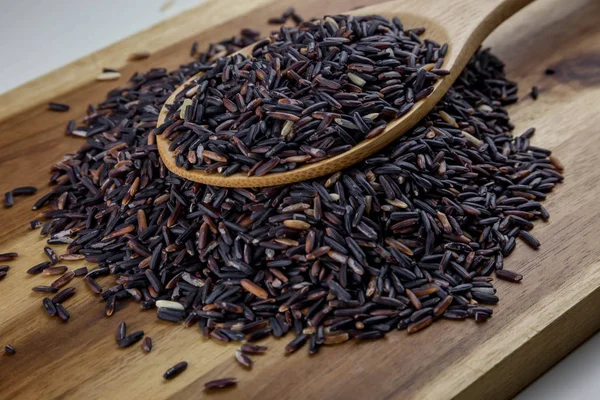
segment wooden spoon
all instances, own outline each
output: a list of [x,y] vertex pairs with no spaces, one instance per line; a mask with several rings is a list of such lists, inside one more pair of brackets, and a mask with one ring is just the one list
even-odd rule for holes
[[[170,143],[161,135],[157,135],[157,144],[160,155],[167,168],[176,174],[190,180],[215,186],[228,187],[260,187],[280,185],[306,180],[333,173],[348,167],[377,152],[406,132],[421,120],[445,94],[452,85],[485,38],[501,23],[533,0],[455,0],[451,1],[429,0],[403,0],[388,2],[348,12],[354,16],[378,14],[390,19],[397,16],[407,28],[425,27],[426,31],[424,37],[449,45],[442,68],[449,70],[450,74],[437,81],[432,94],[414,105],[410,111],[402,117],[390,121],[382,134],[371,139],[364,140],[346,152],[312,164],[307,164],[290,171],[250,177],[241,172],[227,177],[217,173],[208,173],[202,170],[186,170],[176,165],[175,158],[168,148]],[[178,93],[203,74],[199,73],[182,85],[168,98],[165,105],[173,103]],[[163,106],[158,121],[159,127],[165,120],[168,113],[167,107]],[[249,55],[255,46],[251,45],[237,52]]]

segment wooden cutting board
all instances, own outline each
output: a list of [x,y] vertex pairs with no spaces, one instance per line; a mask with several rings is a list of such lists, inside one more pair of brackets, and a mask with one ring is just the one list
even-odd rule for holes
[[[539,252],[520,244],[505,265],[526,275],[522,284],[497,283],[501,301],[488,323],[442,321],[425,331],[409,337],[405,331],[388,334],[384,341],[324,348],[317,356],[309,357],[304,350],[285,358],[283,348],[289,339],[265,341],[271,349],[266,356],[257,357],[253,371],[242,370],[234,360],[235,345],[223,345],[203,339],[197,327],[188,329],[156,320],[155,312],[140,312],[139,305],[131,303],[108,318],[104,317],[104,307],[78,279],[75,283],[78,293],[67,304],[73,318],[66,324],[46,316],[41,305],[41,296],[30,291],[31,286],[48,283],[52,278],[25,275],[28,268],[44,260],[42,239],[27,224],[37,214],[30,210],[33,199],[19,197],[13,209],[1,209],[0,252],[17,251],[20,255],[0,285],[0,345],[11,344],[18,350],[16,356],[0,356],[0,399],[55,398],[116,399],[201,398],[204,382],[229,375],[239,378],[238,388],[210,395],[215,398],[252,399],[384,399],[506,398],[516,393],[600,328],[600,204],[600,170],[597,162],[600,149],[600,2],[593,0],[539,0],[501,26],[486,43],[507,63],[508,76],[520,83],[522,100],[510,110],[517,133],[533,125],[538,129],[532,143],[552,149],[566,166],[566,179],[544,204],[553,215],[548,223],[539,222],[533,232],[543,243]],[[134,71],[156,66],[172,68],[188,60],[189,47],[196,40],[204,44],[231,36],[246,26],[268,31],[265,21],[293,4],[304,17],[341,12],[379,0],[258,0],[250,2],[214,0],[35,80],[0,97],[0,193],[21,185],[34,185],[45,190],[50,165],[83,143],[80,139],[63,136],[66,121],[82,116],[88,103],[98,103],[110,88],[124,84]],[[142,329],[154,339],[154,351],[145,355],[139,346],[119,351],[113,335],[119,320],[126,320],[131,330]],[[120,68],[123,78],[116,82],[94,82],[94,78],[102,67]],[[165,382],[161,376],[167,368],[184,359],[190,367],[173,381]],[[137,50],[151,50],[153,56],[144,62],[126,63],[127,54]],[[48,113],[45,104],[49,99],[72,105],[68,113]],[[536,102],[526,95],[532,85],[540,87],[540,97]],[[556,75],[543,75],[546,67],[556,68]]]

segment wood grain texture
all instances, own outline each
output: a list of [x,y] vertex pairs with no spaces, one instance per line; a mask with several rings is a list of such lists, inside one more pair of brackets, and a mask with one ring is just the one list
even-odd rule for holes
[[[169,149],[170,142],[161,135],[157,137],[157,144],[163,162],[170,171],[189,180],[215,186],[226,187],[266,187],[293,183],[328,175],[349,167],[380,151],[417,124],[437,104],[457,78],[486,37],[500,24],[533,0],[489,0],[481,2],[466,0],[443,2],[436,0],[395,0],[351,11],[350,15],[381,15],[388,18],[399,17],[406,27],[426,27],[424,38],[432,39],[441,44],[446,43],[449,47],[442,67],[451,73],[435,83],[433,93],[415,104],[408,113],[397,119],[390,121],[383,132],[374,138],[363,140],[344,153],[285,172],[271,173],[264,176],[248,176],[247,173],[240,172],[227,176],[195,169],[186,169],[177,166],[176,158]],[[201,71],[172,93],[161,110],[157,125],[162,125],[169,113],[168,107],[174,103],[181,92],[194,85],[204,73]],[[237,52],[249,56],[255,46],[251,45]]]
[[[0,284],[0,346],[10,342],[17,350],[16,356],[0,356],[0,399],[59,398],[114,399],[203,398],[203,383],[212,379],[233,375],[239,379],[238,388],[209,396],[218,399],[321,399],[386,399],[507,398],[524,387],[600,327],[600,247],[596,236],[600,226],[600,174],[597,163],[600,146],[600,114],[597,107],[600,95],[600,3],[595,0],[538,0],[501,26],[486,42],[506,63],[509,77],[520,84],[521,101],[509,109],[518,133],[533,125],[538,129],[532,143],[552,149],[566,166],[566,179],[544,204],[553,215],[548,223],[538,223],[533,232],[542,241],[542,248],[536,252],[519,243],[515,252],[506,261],[506,267],[526,275],[522,284],[497,283],[500,300],[493,317],[486,324],[444,322],[411,337],[404,332],[390,333],[383,341],[324,348],[318,356],[310,357],[303,351],[288,357],[282,356],[286,340],[267,339],[269,354],[257,357],[253,371],[244,371],[234,360],[235,345],[224,345],[202,339],[198,328],[187,329],[156,320],[155,312],[140,312],[138,304],[130,303],[110,318],[104,317],[103,306],[78,279],[73,282],[79,292],[66,303],[73,319],[66,324],[46,316],[41,306],[41,295],[30,292],[31,286],[49,283],[52,278],[26,275],[25,270],[44,259],[42,239],[26,225],[37,214],[31,211],[32,198],[18,198],[13,209],[1,209],[0,252],[17,251],[22,255],[12,265],[8,275]],[[0,193],[22,184],[46,188],[49,166],[84,143],[80,139],[63,137],[66,121],[83,115],[87,104],[100,101],[115,82],[96,82],[84,79],[66,93],[57,94],[53,74],[36,81],[37,96],[18,101],[15,114],[0,121]],[[124,78],[150,66],[175,67],[184,61],[194,39],[206,43],[224,38],[247,26],[269,29],[264,22],[267,16],[277,15],[294,1],[266,1],[244,5],[253,10],[225,22],[223,13],[206,14],[202,7],[190,11],[189,19],[210,18],[210,24],[162,25],[187,39],[162,43],[150,59],[121,67]],[[131,330],[142,329],[154,339],[153,353],[144,354],[139,345],[122,351],[116,348],[114,332],[120,319],[126,320]],[[377,0],[326,1],[306,0],[294,4],[304,16],[345,11]],[[114,57],[126,58],[142,33],[104,50]],[[187,370],[171,382],[162,381],[164,370],[184,359],[190,364]],[[73,106],[68,113],[50,113],[44,108],[47,97]],[[525,95],[533,84],[540,88],[540,98],[535,102]],[[235,7],[234,0],[219,1],[221,8]],[[543,75],[546,67],[556,68],[556,75]],[[0,105],[10,103],[6,96],[0,96]],[[80,72],[78,65],[64,67]]]

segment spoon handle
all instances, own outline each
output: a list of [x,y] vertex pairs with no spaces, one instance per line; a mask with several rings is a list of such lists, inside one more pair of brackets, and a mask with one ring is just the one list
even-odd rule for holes
[[446,6],[450,8],[456,6],[452,13],[459,21],[447,21],[446,25],[449,31],[449,35],[452,39],[467,38],[467,37],[480,43],[498,26],[514,14],[535,0],[483,0],[479,1],[467,0],[460,0],[456,2],[445,2]]

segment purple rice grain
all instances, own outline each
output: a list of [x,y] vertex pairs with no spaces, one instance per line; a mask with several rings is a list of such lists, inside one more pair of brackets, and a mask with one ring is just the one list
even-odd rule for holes
[[113,296],[108,297],[105,307],[105,316],[109,317],[112,316],[115,310],[116,304],[116,295],[111,295]]
[[6,192],[4,196],[4,206],[7,208],[9,208],[13,206],[14,204],[14,200],[12,192]]
[[236,350],[235,355],[235,357],[238,363],[246,368],[250,368],[254,365],[254,361],[248,356],[243,352],[240,350]]
[[58,257],[52,248],[51,248],[47,246],[45,247],[44,248],[44,252],[48,258],[49,258],[52,265],[54,265],[58,263]]
[[97,294],[101,294],[103,290],[99,283],[94,279],[88,275],[83,278],[84,281],[88,287],[93,293]]
[[286,22],[286,19],[282,17],[273,17],[275,18],[270,18],[268,21],[269,24],[278,25],[282,24]]
[[36,286],[32,288],[33,293],[34,292],[41,293],[57,293],[59,289],[55,287],[47,286]]
[[5,352],[6,355],[11,356],[16,354],[16,350],[12,345],[6,344],[4,348]]
[[88,273],[88,268],[86,267],[80,267],[82,268],[75,269],[73,272],[75,277],[77,277],[86,276]]
[[537,100],[537,99],[539,95],[539,90],[537,86],[533,86],[531,89],[530,96],[531,96],[533,100]]
[[240,349],[243,353],[248,354],[265,354],[268,349],[269,348],[266,346],[257,345],[255,344],[246,343],[242,345]]
[[174,378],[180,374],[188,367],[188,363],[184,361],[182,361],[170,368],[164,373],[163,378],[166,380],[170,380]]
[[70,318],[70,313],[60,304],[55,304],[56,310],[57,310],[57,314],[62,321],[64,322],[68,322]]
[[302,335],[299,335],[286,345],[285,350],[287,354],[290,354],[296,351],[302,347],[306,342],[308,338],[308,336],[304,334],[300,334]]
[[35,194],[37,192],[37,188],[33,186],[22,186],[24,187],[19,187],[15,188],[11,191],[14,196],[31,195]]
[[206,390],[210,390],[221,389],[229,387],[234,386],[238,383],[236,378],[220,378],[222,379],[213,380],[208,382],[204,384]]
[[143,351],[148,353],[152,351],[153,346],[151,337],[146,336],[143,340],[142,343],[142,347]]
[[122,339],[118,340],[118,347],[121,348],[125,348],[130,346],[136,343],[141,340],[144,336],[144,332],[140,330],[132,333],[133,334],[128,335]]
[[54,302],[49,298],[47,297],[42,300],[42,304],[43,304],[45,310],[49,316],[56,316],[58,312]]
[[126,337],[126,328],[127,330],[126,322],[122,321],[120,321],[117,326],[116,335],[115,335],[117,343],[118,342]]
[[45,222],[40,231],[40,236],[45,237],[47,236],[52,228],[52,221],[49,221]]
[[49,104],[48,102],[48,109],[52,111],[64,112],[69,111],[70,107],[70,106],[66,104],[50,102]]
[[540,247],[540,243],[538,239],[536,238],[530,233],[524,230],[520,230],[519,233],[519,237],[527,244],[532,248],[534,249],[538,249]]
[[13,260],[18,257],[18,253],[14,252],[10,252],[8,253],[4,253],[0,254],[0,261],[8,261]]
[[49,261],[45,261],[47,262],[43,262],[36,265],[27,270],[27,274],[33,275],[38,274],[43,272],[43,270],[51,266],[51,262]]
[[42,271],[42,274],[50,276],[55,275],[61,275],[65,273],[68,269],[68,267],[66,266],[49,266]]
[[59,292],[52,298],[52,302],[55,303],[62,303],[71,297],[75,294],[75,287],[69,287]]
[[51,283],[50,287],[60,288],[66,285],[74,278],[74,274],[73,271],[69,271],[60,277],[55,280],[55,281]]
[[506,280],[512,282],[519,282],[524,278],[521,274],[511,271],[504,269],[500,269],[502,270],[497,270],[496,269],[495,274],[499,279]]

